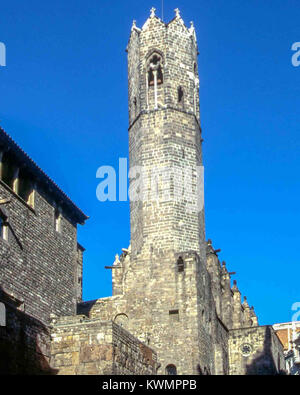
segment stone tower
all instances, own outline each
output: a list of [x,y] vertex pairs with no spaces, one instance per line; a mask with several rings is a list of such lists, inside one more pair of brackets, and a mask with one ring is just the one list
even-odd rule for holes
[[142,29],[137,28],[134,21],[128,46],[129,98],[129,139],[131,191],[130,217],[131,221],[131,245],[129,250],[124,252],[113,273],[114,295],[124,295],[128,320],[127,326],[129,330],[156,350],[162,366],[159,373],[194,374],[201,370],[214,371],[212,325],[214,309],[205,262],[206,252],[203,205],[201,206],[202,183],[201,170],[202,163],[201,134],[199,111],[199,84],[197,60],[197,43],[193,23],[188,30],[177,9],[174,20],[166,24],[157,17],[153,8],[151,14]]
[[[231,288],[231,276],[236,273],[228,271],[225,262],[221,265],[218,256],[219,250],[214,249],[211,240],[205,241],[201,137],[199,109],[199,85],[197,61],[197,43],[193,25],[188,29],[181,18],[178,8],[173,20],[166,24],[157,17],[153,8],[150,16],[141,30],[133,23],[128,48],[129,98],[130,207],[131,243],[108,269],[112,269],[113,296],[79,304],[78,311],[85,323],[91,326],[91,331],[95,336],[95,345],[90,337],[91,352],[87,362],[84,352],[83,372],[91,359],[98,363],[99,342],[103,337],[111,342],[111,337],[102,334],[101,325],[107,326],[107,322],[114,321],[114,328],[119,334],[112,342],[112,362],[109,368],[113,374],[153,372],[160,374],[243,374],[260,371],[262,365],[272,366],[269,372],[279,371],[274,362],[275,355],[283,360],[275,334],[266,327],[259,327],[256,316],[246,299],[241,304],[241,295],[236,282]],[[61,340],[61,326],[57,326],[56,336]]]
[[201,202],[203,191],[201,181],[202,160],[201,143],[201,132],[199,116],[199,85],[197,61],[197,44],[193,24],[189,30],[181,18],[178,10],[176,10],[176,17],[167,25],[156,16],[153,8],[150,17],[140,31],[133,23],[128,49],[129,94],[129,142],[131,177],[131,189],[133,197],[131,201],[131,243],[133,255],[171,251],[176,252],[194,250],[200,255],[204,250],[204,232],[203,209]]

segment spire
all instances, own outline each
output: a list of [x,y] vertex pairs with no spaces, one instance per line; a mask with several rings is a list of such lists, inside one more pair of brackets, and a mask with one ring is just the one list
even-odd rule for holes
[[194,38],[195,42],[197,42],[196,32],[195,31],[194,22],[192,21],[191,20],[190,25],[191,25],[189,29],[188,29],[191,36],[192,37]]
[[119,265],[120,263],[119,255],[117,253],[115,256],[115,260],[113,264],[115,266]]
[[248,303],[247,298],[245,295],[244,298],[243,304],[244,308],[246,308],[250,310],[249,304]]
[[175,11],[175,14],[176,18],[180,18],[180,11],[177,7],[174,11]]
[[138,33],[142,30],[136,26],[136,20],[133,20],[132,27],[131,28],[131,32],[134,31],[138,32]]
[[253,305],[250,309],[250,313],[252,320],[253,326],[258,326],[258,319],[256,314],[254,310],[254,309]]
[[150,17],[153,18],[157,15],[155,15],[156,9],[157,8],[152,7],[150,11]]
[[240,292],[237,286],[237,281],[235,280],[234,279],[233,284],[232,291],[235,292]]
[[233,287],[237,288],[237,281],[235,279],[233,282]]
[[207,242],[206,253],[207,255],[215,253],[214,252],[214,250],[212,245],[212,241],[209,239]]

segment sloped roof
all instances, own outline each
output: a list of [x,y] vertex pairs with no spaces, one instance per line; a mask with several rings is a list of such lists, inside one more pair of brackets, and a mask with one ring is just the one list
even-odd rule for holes
[[70,216],[78,223],[83,225],[84,223],[89,217],[84,214],[76,205],[59,187],[35,162],[31,159],[27,153],[23,151],[21,147],[8,135],[2,127],[0,127],[0,145],[4,147],[9,149],[15,155],[16,159],[25,165],[28,170],[33,176],[37,178],[39,183],[56,199],[64,204],[68,209]]

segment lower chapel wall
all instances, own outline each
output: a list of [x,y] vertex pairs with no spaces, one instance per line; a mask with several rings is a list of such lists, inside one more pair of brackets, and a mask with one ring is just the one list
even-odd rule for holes
[[259,327],[255,327],[231,330],[229,334],[229,357],[230,375],[271,375],[284,373],[285,362],[282,344],[271,326],[263,326]]
[[5,306],[5,315],[6,321],[5,326],[0,326],[0,374],[54,374],[57,372],[50,367],[50,334],[48,328],[43,325],[40,321],[19,310],[14,306],[6,302],[2,301]]
[[103,374],[126,375],[136,374],[139,375],[151,375],[156,374],[157,364],[157,358],[155,352],[132,336],[130,333],[112,321],[103,321],[96,319],[89,319],[84,316],[77,316],[75,317],[63,317],[53,321],[51,349],[51,366],[58,370],[58,374],[90,374],[99,375]]

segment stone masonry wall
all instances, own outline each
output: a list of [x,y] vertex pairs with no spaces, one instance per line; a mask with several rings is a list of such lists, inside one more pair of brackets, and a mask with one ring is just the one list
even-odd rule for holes
[[[214,363],[218,363],[217,374],[228,373],[228,331],[217,318],[211,293],[210,276],[195,253],[180,254],[184,260],[184,272],[177,272],[176,267],[177,257],[171,255],[167,257],[162,256],[160,260],[153,259],[151,270],[145,270],[148,260],[139,258],[138,264],[127,259],[127,265],[124,269],[126,280],[124,284],[124,295],[118,295],[80,304],[78,311],[92,319],[111,320],[117,322],[142,341],[157,351],[160,365],[159,374],[165,374],[166,367],[170,364],[176,365],[178,374],[197,374],[206,372],[215,373]],[[215,360],[214,355],[215,347],[219,352]],[[167,264],[173,262],[172,267]],[[163,267],[163,275],[160,275]],[[123,269],[115,269],[119,272]]]
[[34,210],[0,180],[0,199],[9,199],[10,203],[3,205],[9,214],[9,237],[7,241],[0,238],[0,285],[5,286],[6,291],[23,301],[23,306],[27,314],[47,324],[51,313],[62,315],[74,314],[76,310],[77,263],[76,259],[77,249],[77,232],[76,225],[62,212],[61,233],[56,232],[54,224],[54,205],[43,191],[37,190],[34,195]]
[[116,324],[110,321],[102,321],[98,319],[88,319],[84,316],[78,316],[74,317],[63,317],[53,321],[51,351],[51,366],[58,370],[58,374],[92,374],[97,375],[102,374],[125,375],[149,375],[156,374],[157,364],[156,354],[149,348],[135,338],[123,328]]
[[2,292],[0,296],[0,301],[6,305],[6,326],[0,327],[0,374],[54,374],[57,372],[50,367],[50,334],[48,328],[38,320],[17,309],[13,301],[9,302],[7,298],[3,298]]
[[260,327],[256,327],[240,329],[234,329],[229,332],[229,353],[230,375],[272,375],[281,373],[285,368],[285,363],[282,344],[271,326],[262,326]]

